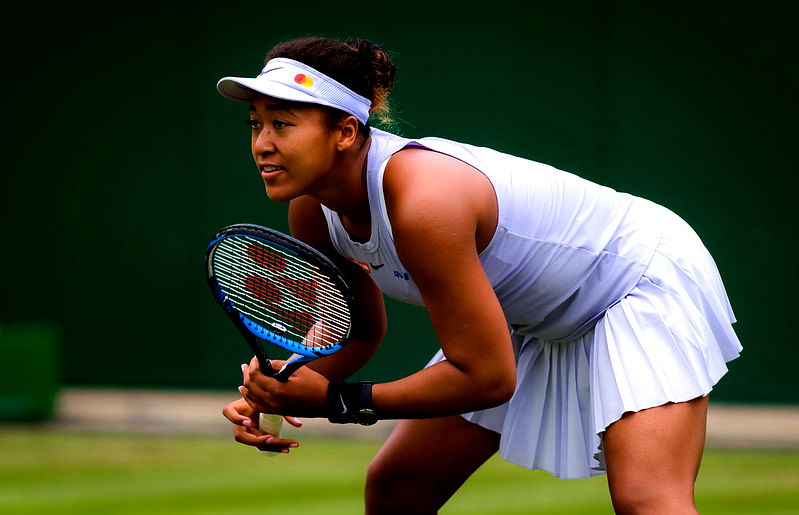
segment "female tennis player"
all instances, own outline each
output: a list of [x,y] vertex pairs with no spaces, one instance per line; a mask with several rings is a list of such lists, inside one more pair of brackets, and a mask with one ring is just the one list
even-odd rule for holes
[[[261,375],[256,362],[244,368],[243,397],[223,409],[239,442],[282,453],[299,443],[259,432],[251,421],[256,411],[300,417],[328,417],[332,422],[369,424],[378,419],[402,419],[367,470],[366,513],[434,513],[486,459],[498,452],[504,459],[529,469],[543,469],[561,478],[579,478],[606,472],[614,509],[624,513],[695,513],[693,489],[703,451],[708,394],[742,348],[732,328],[734,317],[714,261],[692,229],[672,212],[647,200],[618,192],[546,165],[483,148],[437,138],[406,139],[371,127],[368,119],[385,115],[396,69],[386,52],[368,41],[309,38],[283,42],[268,53],[262,73],[256,78],[225,77],[217,85],[222,95],[249,103],[252,154],[270,199],[289,202],[289,223],[293,235],[345,263],[358,300],[351,343],[341,352],[298,370],[286,383]],[[341,382],[369,360],[386,332],[382,295],[425,306],[442,349],[426,368],[402,379],[381,384]]]

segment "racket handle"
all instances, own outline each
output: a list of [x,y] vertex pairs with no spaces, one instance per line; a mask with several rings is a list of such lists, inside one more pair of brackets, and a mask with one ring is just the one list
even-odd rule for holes
[[[263,432],[270,434],[276,438],[280,437],[283,421],[283,417],[280,415],[260,413],[259,418],[259,429]],[[262,451],[262,454],[272,457],[281,453],[266,451]]]

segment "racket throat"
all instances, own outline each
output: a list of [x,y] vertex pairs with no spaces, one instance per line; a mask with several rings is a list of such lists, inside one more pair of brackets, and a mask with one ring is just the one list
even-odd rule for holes
[[283,367],[272,376],[276,379],[283,382],[287,381],[290,376],[297,370],[305,364],[313,360],[313,358],[302,356],[297,356],[285,363]]
[[279,370],[275,370],[262,345],[257,340],[250,343],[259,363],[259,370],[265,375],[283,382],[287,381],[292,374],[301,367],[315,358],[298,355],[295,355],[282,366]]

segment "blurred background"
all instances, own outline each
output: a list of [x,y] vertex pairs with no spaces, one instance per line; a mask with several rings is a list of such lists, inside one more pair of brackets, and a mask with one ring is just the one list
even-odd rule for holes
[[[227,10],[212,2],[143,6],[25,8],[5,19],[4,156],[0,207],[5,231],[1,320],[3,328],[31,324],[53,333],[62,384],[230,388],[238,379],[238,365],[248,353],[206,290],[202,267],[204,246],[217,229],[234,222],[252,222],[286,230],[285,205],[269,202],[249,154],[246,104],[223,99],[214,88],[222,75],[257,75],[267,50],[282,40],[305,35],[370,38],[392,52],[399,69],[393,99],[402,135],[434,135],[494,148],[542,162],[666,205],[691,222],[717,260],[739,322],[736,327],[746,351],[717,389],[718,399],[752,402],[798,402],[799,391],[791,366],[799,356],[799,342],[790,330],[797,306],[797,227],[795,178],[797,159],[797,39],[792,32],[795,11],[748,3],[664,8],[632,2],[597,2],[461,8],[426,6],[425,13],[319,3],[300,8],[287,4],[242,4]],[[404,375],[421,366],[437,347],[421,310],[391,304],[390,337],[367,374],[376,378]],[[1,361],[15,370],[21,361],[10,357]]]
[[[282,40],[309,35],[369,38],[391,52],[399,70],[392,99],[398,124],[392,129],[410,138],[433,135],[484,146],[553,165],[616,189],[649,198],[678,212],[697,230],[716,259],[739,322],[735,326],[745,350],[713,393],[713,402],[755,408],[797,406],[799,395],[794,366],[799,356],[799,342],[791,329],[796,316],[797,194],[797,39],[794,28],[798,9],[782,2],[654,3],[600,0],[569,2],[436,3],[429,5],[240,2],[226,7],[216,2],[105,5],[101,6],[17,4],[6,9],[2,34],[4,131],[0,208],[5,234],[0,260],[4,275],[0,305],[0,418],[8,422],[58,421],[65,401],[88,391],[145,392],[234,393],[249,353],[206,289],[202,268],[205,244],[221,226],[245,221],[287,230],[285,205],[270,203],[250,158],[246,105],[218,96],[215,82],[224,75],[254,76],[260,71],[266,51]],[[407,375],[424,365],[438,347],[422,310],[389,301],[389,335],[380,352],[357,377],[383,381]]]

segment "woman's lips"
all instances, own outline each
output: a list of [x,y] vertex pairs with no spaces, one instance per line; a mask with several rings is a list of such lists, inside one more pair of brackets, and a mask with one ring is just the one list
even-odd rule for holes
[[277,166],[261,166],[260,170],[262,178],[266,180],[274,177],[284,171],[284,168]]

